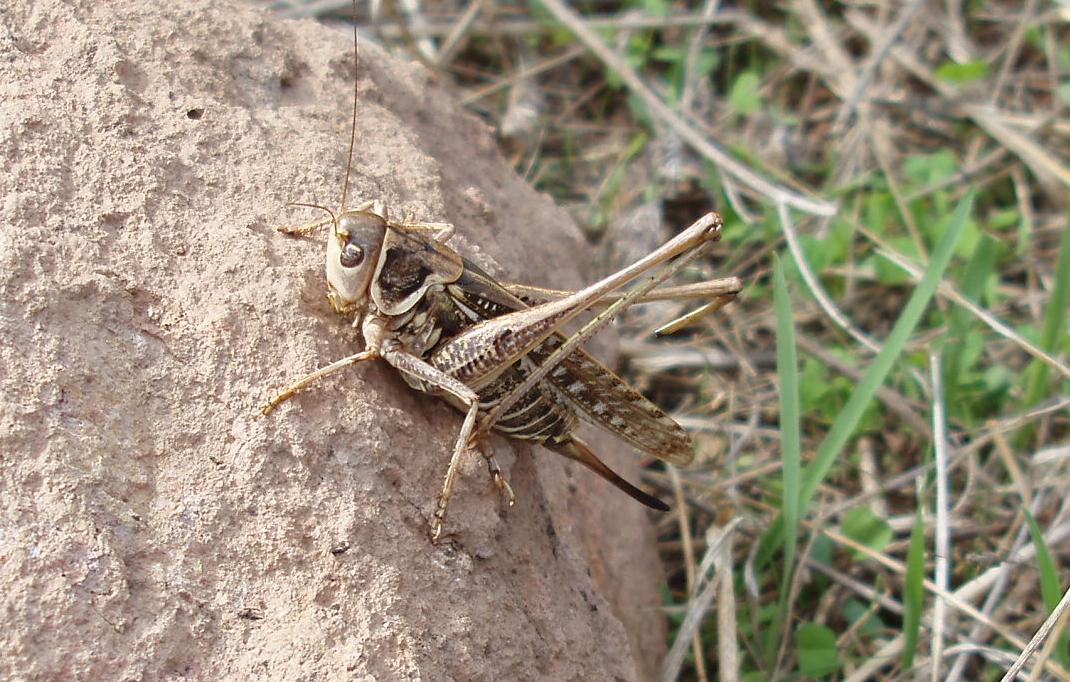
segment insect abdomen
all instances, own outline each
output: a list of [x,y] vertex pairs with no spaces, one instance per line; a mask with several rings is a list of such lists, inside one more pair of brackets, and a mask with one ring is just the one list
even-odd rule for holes
[[[537,386],[524,395],[505,413],[501,415],[493,428],[511,437],[538,442],[557,442],[567,437],[576,427],[578,420],[573,410],[556,398],[551,391],[542,386]],[[488,411],[494,407],[502,397],[506,395],[527,376],[520,367],[512,367],[479,391],[481,410]],[[522,360],[520,365],[525,365],[526,361]]]

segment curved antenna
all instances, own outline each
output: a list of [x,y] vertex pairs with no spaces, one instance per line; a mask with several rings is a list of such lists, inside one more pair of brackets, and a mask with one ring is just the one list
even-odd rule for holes
[[[324,211],[330,215],[330,220],[332,227],[332,231],[337,232],[337,219],[335,213],[328,208],[317,204],[298,202],[287,202],[286,207],[303,207],[317,209]],[[324,220],[311,223],[295,228],[288,228],[283,231],[289,234],[307,235],[311,234],[328,222]]]
[[341,211],[345,212],[350,178],[352,161],[355,147],[356,133],[358,86],[358,73],[359,65],[358,56],[357,29],[356,25],[357,17],[357,0],[352,0],[353,43],[354,59],[353,99],[351,117],[351,131],[345,176],[340,207]]

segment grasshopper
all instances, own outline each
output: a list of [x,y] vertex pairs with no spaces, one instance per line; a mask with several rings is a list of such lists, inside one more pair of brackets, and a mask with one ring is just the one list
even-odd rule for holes
[[[494,483],[513,505],[516,498],[493,455],[479,445],[492,429],[513,438],[534,442],[583,464],[646,506],[667,511],[665,503],[629,483],[604,464],[575,433],[580,418],[608,429],[638,449],[675,465],[687,465],[693,456],[691,439],[683,428],[579,346],[626,306],[643,299],[713,297],[711,301],[681,320],[681,324],[728,303],[742,287],[736,278],[653,292],[656,287],[699,255],[707,244],[720,238],[722,218],[711,212],[646,257],[588,287],[574,292],[500,283],[446,244],[455,230],[451,224],[392,220],[383,202],[370,201],[345,209],[350,175],[347,168],[339,214],[305,225],[280,230],[304,236],[328,227],[326,258],[327,295],[332,308],[360,327],[365,349],[300,378],[267,402],[260,410],[261,417],[320,379],[367,360],[382,359],[395,368],[411,388],[441,398],[464,414],[431,524],[432,540],[440,537],[462,457],[475,450],[484,456]],[[605,306],[575,333],[565,336],[561,327],[586,311]],[[351,167],[356,138],[356,85],[348,162]],[[621,288],[642,280],[623,294]]]

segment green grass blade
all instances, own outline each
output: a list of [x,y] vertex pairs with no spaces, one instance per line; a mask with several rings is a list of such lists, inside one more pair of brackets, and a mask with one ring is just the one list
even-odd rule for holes
[[[1055,354],[1066,333],[1066,312],[1070,306],[1070,228],[1063,231],[1059,258],[1051,297],[1046,307],[1045,321],[1039,345],[1044,351]],[[1051,367],[1035,358],[1027,371],[1026,396],[1025,406],[1032,406],[1044,399],[1048,391],[1048,379]]]
[[[883,382],[909,339],[933,297],[954,252],[956,246],[965,229],[975,196],[975,192],[969,192],[959,204],[949,226],[933,253],[928,266],[892,330],[882,349],[865,373],[819,447],[813,461],[802,473],[802,485],[797,518],[804,518],[815,493],[857,425],[876,392]],[[782,515],[777,517],[763,537],[758,555],[758,564],[763,564],[771,559],[775,550],[783,544],[784,520]]]
[[[955,400],[962,391],[959,384],[961,376],[970,370],[976,358],[962,351],[970,334],[976,333],[977,322],[968,309],[957,305],[950,313],[949,322],[949,331],[943,351],[942,363],[945,369],[944,378],[949,405],[959,405],[959,412],[965,412],[969,409]],[[981,305],[985,284],[995,273],[996,259],[1000,243],[989,235],[983,233],[965,270],[960,285],[961,292],[965,298]],[[956,413],[954,416],[962,417],[966,415]]]
[[905,673],[911,669],[916,653],[921,631],[921,623],[924,595],[925,561],[925,532],[924,517],[922,511],[923,507],[920,501],[910,539],[904,583],[903,605],[904,609],[903,633],[902,669]]
[[[1032,515],[1027,511],[1023,509],[1032,539],[1037,551],[1037,563],[1040,580],[1041,594],[1046,609],[1049,614],[1059,603],[1062,597],[1058,568],[1054,558],[1044,539],[1042,531]],[[1059,664],[1064,667],[1070,667],[1070,635],[1064,630],[1054,651],[1053,656]]]
[[[799,498],[801,485],[801,459],[800,408],[797,353],[794,330],[794,320],[793,311],[781,260],[774,255],[773,271],[774,297],[774,308],[776,320],[777,371],[780,385],[780,431],[783,490],[781,513],[784,528],[783,543],[783,572],[775,622],[784,623],[797,548]],[[771,637],[766,641],[769,646],[767,656],[775,655],[776,637]],[[790,628],[784,628],[783,633],[790,632]]]
[[813,461],[804,472],[803,489],[800,501],[800,517],[804,515],[818,488],[853,432],[877,390],[881,386],[916,327],[932,299],[964,230],[974,201],[974,192],[970,192],[959,204],[948,228],[933,253],[929,264],[879,353],[865,373],[819,447]]

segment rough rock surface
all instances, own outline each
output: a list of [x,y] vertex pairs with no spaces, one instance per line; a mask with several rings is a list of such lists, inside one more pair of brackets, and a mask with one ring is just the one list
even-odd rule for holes
[[[272,227],[312,216],[283,209],[292,199],[338,206],[353,73],[349,36],[308,22],[281,22],[248,7],[186,0],[167,3],[9,0],[0,11],[0,462],[0,679],[27,679],[646,679],[664,646],[651,530],[642,508],[590,474],[543,450],[491,439],[520,501],[505,509],[479,461],[466,466],[448,521],[449,541],[433,547],[426,531],[459,417],[446,406],[410,391],[389,367],[373,363],[324,382],[263,421],[251,420],[256,406],[290,379],[358,349],[358,334],[325,303],[321,241],[285,238]],[[422,218],[459,224],[459,247],[496,270],[538,284],[580,285],[581,240],[564,213],[529,190],[498,157],[485,127],[462,112],[421,67],[396,63],[369,45],[361,50],[359,136],[351,196],[383,199]],[[607,437],[593,440],[597,450],[634,481],[625,447]]]

